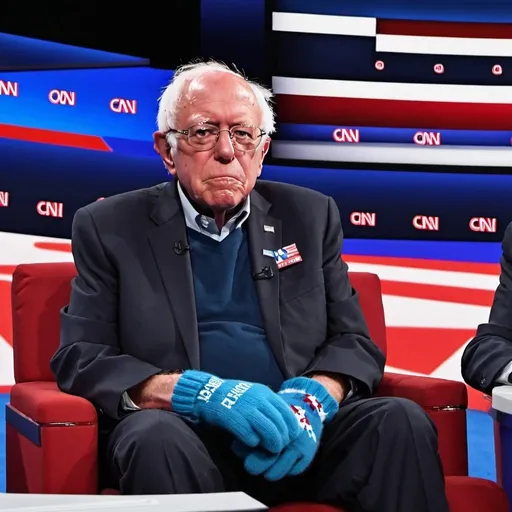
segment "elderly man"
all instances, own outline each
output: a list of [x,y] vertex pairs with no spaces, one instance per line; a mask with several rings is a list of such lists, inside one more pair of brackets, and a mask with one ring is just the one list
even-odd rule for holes
[[397,398],[371,398],[383,375],[384,356],[370,339],[355,291],[351,288],[345,263],[339,258],[343,239],[339,213],[333,199],[300,187],[258,180],[275,125],[270,92],[221,64],[212,62],[188,65],[178,70],[160,99],[155,147],[174,181],[112,197],[80,209],[74,218],[72,243],[78,276],[73,282],[70,304],[62,310],[61,344],[51,363],[61,390],[87,398],[98,408],[102,429],[100,441],[109,474],[124,494],[199,493],[241,490],[270,505],[283,501],[305,499],[372,512],[443,512],[448,511],[435,428],[417,404]]

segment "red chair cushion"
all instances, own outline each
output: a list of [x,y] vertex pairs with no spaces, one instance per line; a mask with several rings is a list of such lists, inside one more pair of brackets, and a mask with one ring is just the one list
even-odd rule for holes
[[71,280],[76,274],[74,263],[51,263],[19,265],[13,273],[12,290],[14,373],[16,383],[35,381],[55,381],[49,363],[58,346],[60,335],[60,309],[69,302]]
[[378,396],[395,396],[409,399],[417,403],[426,409],[448,407],[461,407],[465,408],[467,405],[467,389],[464,383],[450,380],[400,374],[386,372],[378,390]]
[[375,274],[360,272],[349,272],[349,278],[354,289],[358,292],[360,304],[368,327],[371,339],[377,344],[384,354],[386,354],[387,348],[385,318],[382,299],[382,294],[380,278]]

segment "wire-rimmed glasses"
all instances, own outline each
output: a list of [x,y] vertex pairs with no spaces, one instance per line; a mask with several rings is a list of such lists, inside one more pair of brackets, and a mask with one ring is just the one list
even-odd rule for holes
[[236,125],[228,129],[221,130],[218,126],[206,123],[191,126],[191,127],[185,130],[169,129],[167,133],[176,133],[186,136],[188,141],[189,145],[198,151],[206,151],[215,147],[219,138],[221,132],[225,131],[229,133],[234,150],[246,152],[257,149],[266,133],[261,129],[256,127],[241,125]]

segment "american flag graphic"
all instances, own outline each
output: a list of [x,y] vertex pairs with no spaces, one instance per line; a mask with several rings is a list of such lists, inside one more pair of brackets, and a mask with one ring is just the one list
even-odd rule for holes
[[307,417],[305,409],[299,406],[292,405],[291,408],[295,415],[298,421],[300,426],[306,431],[311,439],[315,442],[317,441],[316,435]]
[[289,266],[303,261],[295,243],[284,247],[275,251],[275,257],[278,269],[284,268]]
[[272,18],[273,44],[273,81],[278,119],[278,136],[272,148],[274,157],[290,159],[346,162],[426,164],[493,167],[512,166],[512,2],[508,10],[509,18],[495,10],[495,17],[472,15],[465,1],[448,0],[445,12],[436,2],[421,20],[413,8],[401,10],[392,0],[395,9],[379,13],[379,9],[357,8],[353,2],[295,2],[279,0],[274,3]]
[[326,419],[326,414],[321,403],[316,397],[310,394],[306,394],[304,397],[304,402],[310,409],[318,414],[322,422]]
[[[477,325],[487,321],[495,289],[498,283],[499,267],[498,263],[486,263],[466,261],[453,261],[453,249],[444,248],[444,255],[439,251],[437,259],[423,259],[404,256],[407,251],[416,250],[416,242],[400,241],[396,256],[350,252],[343,257],[351,271],[370,272],[378,274],[381,279],[387,330],[387,371],[442,378],[461,381],[460,362],[463,350],[474,334]],[[72,262],[71,245],[68,240],[0,232],[0,340],[0,393],[6,392],[14,382],[13,367],[11,310],[10,298],[12,274],[17,264],[36,262]],[[487,410],[490,404],[481,393],[468,388],[471,409]],[[464,253],[481,257],[483,249],[488,252],[489,243],[474,243],[470,251],[464,243]],[[372,247],[378,250],[377,241],[372,241]],[[425,253],[431,243],[424,242]]]

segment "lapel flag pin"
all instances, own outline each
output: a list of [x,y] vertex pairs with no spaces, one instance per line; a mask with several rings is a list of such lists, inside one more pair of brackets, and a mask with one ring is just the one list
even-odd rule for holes
[[289,245],[275,251],[274,252],[274,257],[276,261],[278,269],[281,269],[303,261],[295,243],[290,245]]
[[264,231],[266,232],[270,232],[274,233],[275,231],[274,226],[268,225],[264,225]]

